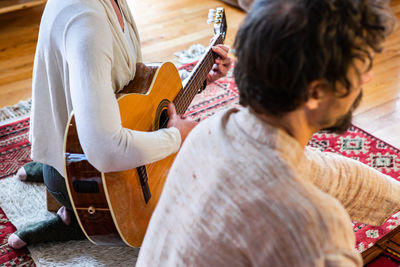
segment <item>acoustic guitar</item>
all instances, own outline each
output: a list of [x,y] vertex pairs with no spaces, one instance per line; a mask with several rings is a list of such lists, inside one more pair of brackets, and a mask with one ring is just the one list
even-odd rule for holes
[[[102,173],[92,166],[88,161],[80,145],[73,114],[71,114],[65,133],[64,144],[65,174],[67,187],[74,211],[81,227],[88,239],[95,244],[102,245],[126,245],[139,248],[143,240],[149,221],[159,199],[167,175],[176,155],[171,155],[164,159],[154,163],[121,172]],[[117,95],[120,113],[123,127],[140,131],[154,131],[166,126],[168,121],[167,106],[170,101],[174,103],[179,115],[184,113],[194,97],[203,86],[217,56],[210,47],[224,42],[227,27],[224,9],[218,7],[209,17],[209,22],[214,24],[214,38],[206,52],[193,69],[187,81],[183,87],[178,71],[175,66],[169,62],[158,65],[152,65],[138,64],[134,79]]]

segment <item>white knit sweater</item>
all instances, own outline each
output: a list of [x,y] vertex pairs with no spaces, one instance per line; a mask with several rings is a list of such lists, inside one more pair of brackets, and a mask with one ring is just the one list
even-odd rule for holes
[[[135,23],[125,0],[120,0],[119,4],[125,20],[125,35],[119,24],[110,0],[49,0],[46,5],[40,27],[33,72],[33,101],[30,138],[32,145],[31,156],[33,160],[53,166],[63,175],[63,143],[65,128],[69,115],[74,111],[80,143],[89,161],[99,170],[105,172],[128,169],[158,160],[178,150],[181,141],[178,129],[171,128],[149,133],[134,131],[122,127],[117,101],[114,94],[134,78],[136,63],[141,61],[140,43]],[[132,45],[136,49],[132,52]]]
[[380,224],[392,214],[400,209],[400,183],[393,179],[357,161],[332,153],[323,153],[315,149],[301,147],[297,141],[282,130],[268,125],[247,109],[239,110],[233,109],[220,113],[200,123],[186,139],[171,169],[158,204],[152,217],[140,251],[137,266],[269,266],[273,267],[300,266],[362,266],[361,255],[355,250],[355,238],[350,219],[369,224]]

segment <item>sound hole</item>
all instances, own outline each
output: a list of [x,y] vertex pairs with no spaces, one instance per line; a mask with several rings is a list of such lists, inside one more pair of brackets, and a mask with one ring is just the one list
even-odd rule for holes
[[157,130],[159,129],[166,128],[167,127],[168,119],[167,107],[170,102],[168,99],[163,99],[159,104],[157,108],[155,119],[153,126],[154,127],[153,130]]
[[167,109],[163,109],[160,114],[158,129],[166,128],[169,120],[168,116]]

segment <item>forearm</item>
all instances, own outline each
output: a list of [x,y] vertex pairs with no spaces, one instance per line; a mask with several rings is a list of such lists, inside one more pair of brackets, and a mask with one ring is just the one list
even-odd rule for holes
[[400,209],[400,183],[394,179],[375,170],[366,165],[352,159],[331,153],[324,153],[310,149],[306,149],[306,153],[308,157],[312,162],[312,169],[311,173],[313,183],[322,190],[330,194],[339,200],[346,209],[353,220],[374,225],[382,224],[388,217]]
[[[122,127],[121,118],[113,87],[113,82],[116,78],[112,76],[113,70],[113,43],[111,34],[98,18],[94,17],[89,21],[86,17],[79,20],[71,26],[66,38],[66,52],[69,68],[70,94],[80,143],[90,163],[99,170],[105,172],[129,169],[161,159],[177,151],[180,145],[180,135],[178,129],[172,128],[149,133],[130,130]],[[124,78],[126,83],[133,78],[127,75]],[[86,29],[85,34],[81,34],[82,29]],[[137,107],[132,105],[132,113]],[[102,33],[100,38],[98,32]]]
[[[110,82],[101,80],[98,82],[93,80],[84,86],[78,83],[73,86],[72,98],[79,139],[83,149],[90,163],[102,172],[119,171],[132,168],[159,160],[177,151],[180,145],[180,134],[177,128],[165,129],[153,132],[144,132],[131,130],[122,127],[121,118],[117,102]],[[136,107],[132,107],[132,112],[135,112]]]

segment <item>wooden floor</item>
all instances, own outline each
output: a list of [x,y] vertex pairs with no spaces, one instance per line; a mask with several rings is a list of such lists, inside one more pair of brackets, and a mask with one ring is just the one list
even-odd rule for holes
[[[145,62],[175,60],[173,53],[180,50],[189,48],[192,44],[199,43],[207,45],[212,35],[212,27],[206,23],[208,9],[223,6],[226,10],[229,28],[226,43],[232,45],[237,28],[246,15],[241,11],[228,6],[217,0],[153,0],[149,1],[133,0],[128,0],[140,31],[143,55]],[[395,31],[385,43],[386,50],[376,58],[373,70],[375,74],[373,81],[364,88],[364,100],[355,114],[354,124],[393,145],[400,148],[400,26]],[[38,29],[43,6],[31,8],[0,15],[0,107],[14,104],[23,99],[31,98],[31,80],[32,66]],[[390,3],[396,15],[400,20],[400,0],[395,0]]]
[[32,7],[44,4],[47,1],[45,0],[3,0],[1,1],[0,2],[0,14],[2,14],[14,11]]

